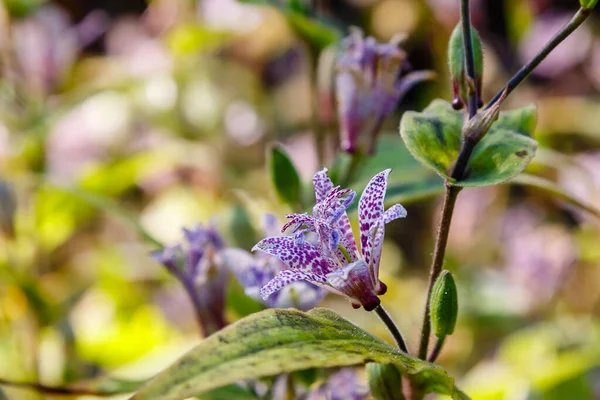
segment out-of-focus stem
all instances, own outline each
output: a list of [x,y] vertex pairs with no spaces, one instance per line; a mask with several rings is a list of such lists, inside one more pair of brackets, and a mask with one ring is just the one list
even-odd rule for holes
[[570,21],[561,28],[545,45],[536,56],[521,68],[508,82],[493,98],[486,106],[485,109],[488,109],[492,106],[502,97],[504,92],[507,91],[506,95],[510,94],[555,48],[580,26],[584,23],[591,13],[592,9],[585,8],[581,7]]
[[444,344],[446,336],[443,337],[438,339],[432,351],[427,360],[429,362],[434,363],[440,354]]

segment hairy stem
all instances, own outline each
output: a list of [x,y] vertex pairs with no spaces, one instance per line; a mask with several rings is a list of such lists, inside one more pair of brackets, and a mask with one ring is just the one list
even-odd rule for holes
[[462,36],[463,41],[465,69],[466,71],[468,83],[467,88],[467,107],[470,119],[477,113],[478,105],[477,93],[475,87],[476,75],[472,37],[471,19],[470,16],[470,4],[469,0],[461,0],[461,14]]
[[555,48],[580,26],[584,23],[591,13],[592,9],[585,8],[581,7],[570,21],[561,28],[545,45],[536,56],[520,69],[494,97],[485,107],[486,110],[492,106],[502,97],[504,92],[506,91],[506,95],[510,94]]
[[427,360],[429,362],[434,363],[440,354],[444,344],[446,336],[443,337],[438,339],[432,351]]
[[426,359],[428,348],[431,329],[430,320],[430,303],[432,290],[435,282],[442,270],[450,226],[455,203],[461,188],[456,186],[447,185],[436,239],[435,248],[430,273],[426,304],[423,319],[421,334],[421,338],[418,355],[422,359]]
[[393,321],[385,309],[380,305],[374,309],[374,310],[378,316],[385,325],[394,338],[400,350],[408,354],[408,350],[405,342],[398,328]]

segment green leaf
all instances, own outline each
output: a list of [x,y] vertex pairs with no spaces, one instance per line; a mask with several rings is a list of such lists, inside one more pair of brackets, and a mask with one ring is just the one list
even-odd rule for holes
[[580,0],[580,6],[586,9],[593,9],[596,5],[598,1],[599,0]]
[[291,309],[270,309],[245,318],[209,337],[142,388],[131,398],[137,400],[178,400],[203,393],[245,379],[251,379],[315,367],[326,367],[345,366],[374,362],[383,364],[394,363],[401,373],[423,387],[425,391],[451,395],[455,399],[463,400],[469,398],[454,386],[454,380],[442,368],[402,353],[381,340],[369,334],[327,309],[318,308],[306,313]]
[[452,109],[450,104],[441,100],[435,100],[422,112],[405,112],[400,125],[400,133],[410,153],[425,166],[433,170],[454,185],[463,186],[486,186],[501,183],[517,175],[527,166],[534,156],[537,148],[537,142],[527,136],[533,132],[535,117],[535,109],[531,107],[513,111],[500,113],[499,118],[475,148],[469,162],[465,179],[460,181],[455,181],[449,175],[460,150],[463,121],[463,114]]
[[529,174],[522,174],[511,179],[508,183],[531,187],[537,190],[539,190],[551,196],[565,201],[588,212],[593,215],[600,218],[600,209],[594,206],[576,198],[567,193],[555,183],[545,178]]
[[269,171],[274,188],[279,199],[284,203],[293,208],[297,208],[301,201],[302,194],[301,189],[302,184],[298,173],[286,151],[280,146],[276,144],[270,148],[268,155],[268,164]]

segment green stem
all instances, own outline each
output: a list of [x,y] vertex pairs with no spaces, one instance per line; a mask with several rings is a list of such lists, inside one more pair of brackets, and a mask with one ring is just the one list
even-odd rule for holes
[[446,336],[443,337],[438,339],[432,351],[427,360],[428,362],[433,363],[435,362],[442,350],[445,340]]
[[478,105],[477,92],[475,88],[476,74],[472,36],[471,20],[470,15],[470,4],[469,0],[461,0],[461,15],[462,35],[465,61],[465,68],[468,82],[467,89],[468,93],[467,104],[468,113],[470,118],[477,114]]
[[394,338],[400,350],[408,354],[408,350],[406,344],[400,331],[387,312],[380,304],[379,306],[374,309],[374,310],[378,316],[385,325]]
[[511,93],[555,48],[580,26],[584,23],[587,18],[591,15],[592,9],[581,7],[570,21],[561,28],[545,45],[536,56],[520,69],[494,97],[485,107],[486,110],[495,104],[503,95],[506,90],[506,95]]
[[340,186],[345,188],[351,185],[356,177],[357,174],[360,170],[363,164],[364,158],[360,152],[355,152],[352,156],[351,160],[345,172],[340,181]]
[[431,329],[430,320],[430,305],[431,295],[434,284],[442,270],[449,233],[451,221],[456,200],[461,188],[456,186],[452,186],[447,184],[441,214],[436,240],[434,253],[431,266],[426,304],[424,312],[421,334],[421,338],[418,355],[422,359],[426,359],[428,348]]

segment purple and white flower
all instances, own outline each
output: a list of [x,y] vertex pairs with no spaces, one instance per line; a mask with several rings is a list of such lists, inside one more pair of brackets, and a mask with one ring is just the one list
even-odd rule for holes
[[225,315],[225,291],[227,279],[227,271],[218,264],[218,255],[224,248],[224,243],[221,237],[214,227],[204,228],[200,223],[192,230],[184,229],[185,245],[179,244],[172,246],[168,246],[161,250],[152,253],[152,257],[158,262],[164,265],[170,273],[180,281],[193,304],[199,324],[205,337],[221,329],[226,326]]
[[388,43],[379,43],[372,37],[364,37],[362,30],[354,29],[342,43],[342,48],[337,60],[335,77],[337,106],[340,126],[341,149],[349,153],[360,152],[371,155],[374,151],[377,138],[385,118],[391,114],[402,97],[417,83],[435,77],[432,71],[417,71],[403,74],[408,65],[406,53],[399,46],[400,36],[395,37]]
[[[279,273],[261,289],[260,294],[265,299],[288,285],[298,281],[308,281],[321,286],[337,294],[345,296],[356,309],[362,306],[368,311],[375,309],[380,303],[378,296],[385,293],[386,287],[379,279],[378,275],[384,236],[384,226],[389,222],[406,216],[406,211],[400,204],[396,204],[387,210],[383,208],[389,170],[383,171],[372,178],[363,192],[358,205],[360,236],[360,253],[346,212],[356,197],[355,191],[334,186],[324,169],[314,175],[313,181],[315,190],[316,202],[312,214],[293,214],[286,216],[289,220],[282,229],[282,233],[291,227],[292,236],[274,236],[262,240],[252,249],[261,251],[276,257],[290,268]],[[316,236],[315,245],[305,238],[307,234]]]
[[[304,310],[312,309],[326,295],[327,291],[308,282],[302,281],[295,282],[265,299],[260,296],[260,290],[279,273],[286,269],[286,265],[277,258],[265,253],[252,254],[242,249],[234,248],[224,249],[221,255],[223,262],[232,272],[243,287],[247,296],[261,302],[268,307],[277,308],[285,308],[292,307]],[[266,214],[264,220],[263,227],[264,237],[277,235],[279,231],[276,218],[271,214]]]

